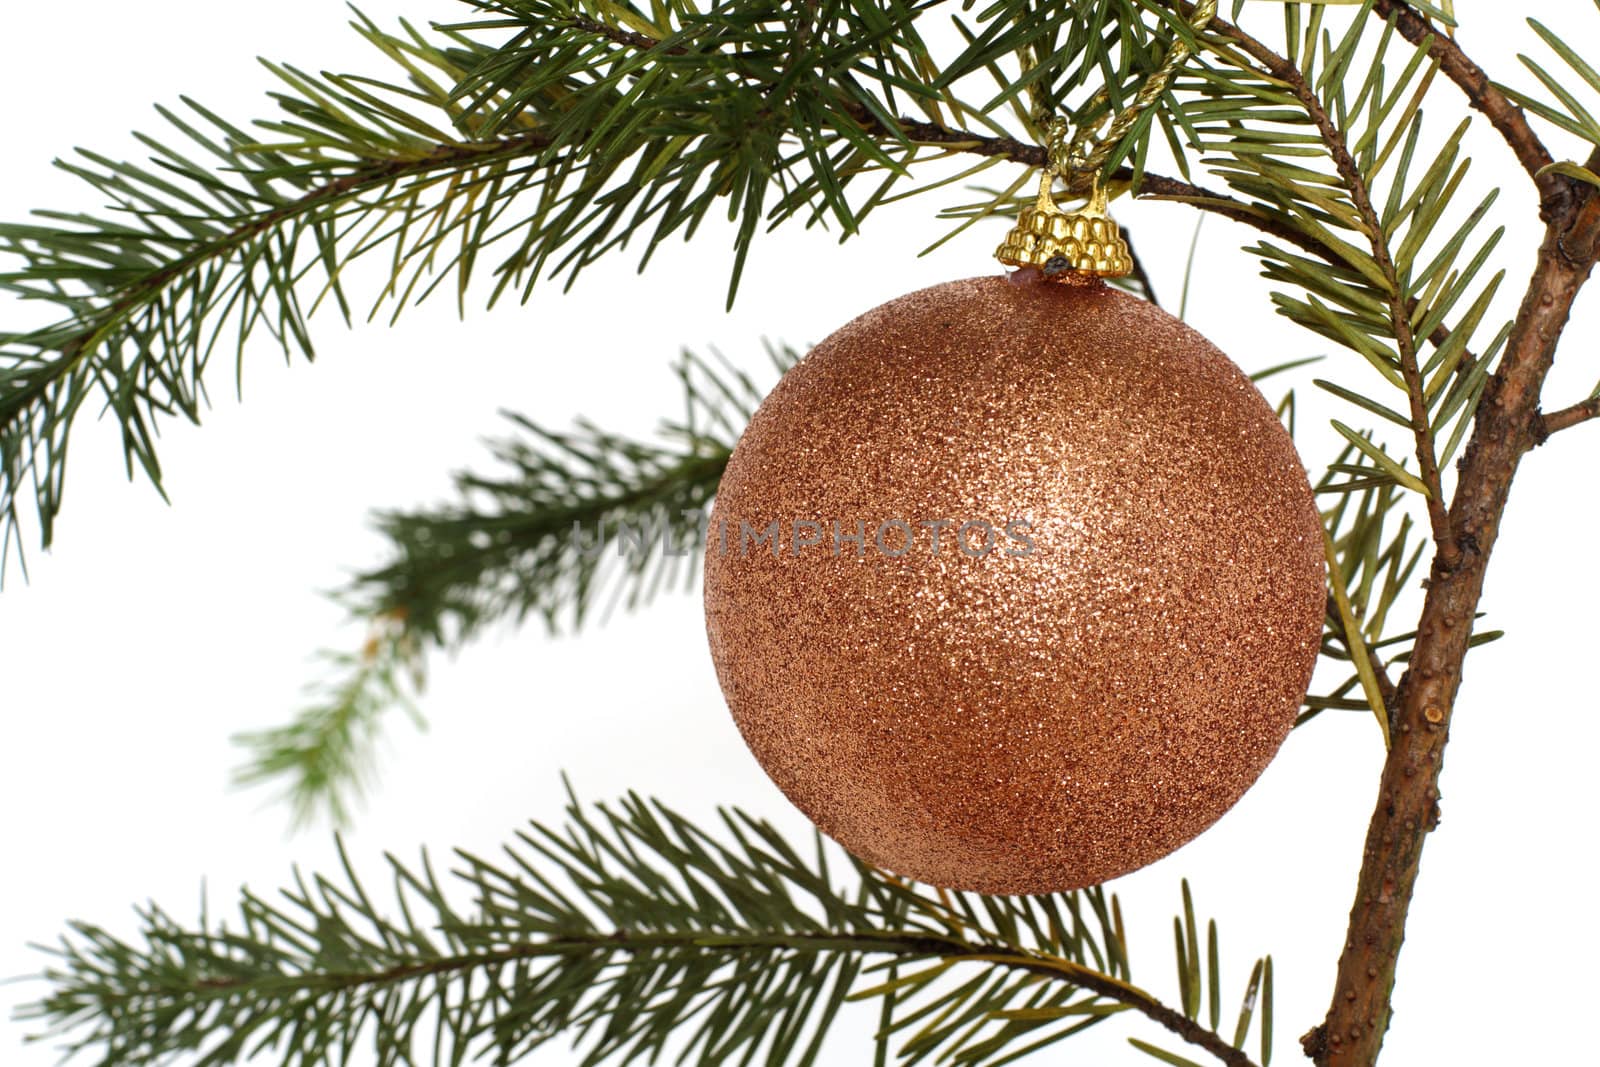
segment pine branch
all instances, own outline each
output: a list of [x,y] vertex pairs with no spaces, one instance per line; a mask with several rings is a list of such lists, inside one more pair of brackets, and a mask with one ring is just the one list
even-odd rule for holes
[[358,654],[323,653],[323,657],[341,676],[336,680],[316,687],[314,701],[283,726],[235,735],[234,742],[249,751],[247,762],[234,773],[235,784],[248,787],[263,785],[278,786],[290,806],[292,826],[305,827],[324,812],[336,826],[349,823],[354,802],[364,798],[377,776],[376,751],[383,719],[391,709],[403,708],[418,727],[426,725],[411,695],[421,691],[424,681],[422,649],[407,628],[403,612],[393,611],[371,618],[367,639]]
[[1210,27],[1260,63],[1269,74],[1289,85],[1318,131],[1355,210],[1358,228],[1367,232],[1373,260],[1385,284],[1389,322],[1398,351],[1398,363],[1409,405],[1409,426],[1413,435],[1436,549],[1452,563],[1456,549],[1451,533],[1422,376],[1417,357],[1417,344],[1412,325],[1412,305],[1391,254],[1384,224],[1374,207],[1365,172],[1352,155],[1344,133],[1298,67],[1239,28],[1216,18]]
[[[390,561],[360,573],[335,596],[370,632],[360,655],[323,652],[342,676],[318,687],[318,698],[285,725],[238,736],[248,755],[234,777],[240,785],[277,785],[291,802],[294,824],[304,826],[320,813],[342,826],[375,777],[377,743],[386,711],[401,706],[423,722],[409,695],[421,691],[425,658],[435,650],[460,646],[494,623],[541,618],[549,632],[580,628],[594,610],[636,609],[673,586],[688,588],[698,575],[693,559],[703,543],[706,511],[734,445],[766,390],[724,361],[719,366],[685,351],[674,369],[685,393],[682,419],[664,421],[656,441],[635,440],[580,422],[575,431],[551,431],[518,416],[509,416],[520,435],[491,445],[498,472],[459,472],[454,502],[429,509],[379,513],[376,526],[390,540]],[[780,375],[798,356],[789,347],[771,346],[767,355]]]
[[[65,317],[40,329],[0,334],[0,546],[21,545],[19,503],[25,481],[32,481],[43,541],[48,546],[59,509],[71,426],[85,403],[98,394],[118,421],[130,474],[136,465],[160,486],[153,435],[167,416],[199,421],[209,360],[232,329],[236,348],[264,327],[287,352],[312,353],[306,318],[318,303],[330,298],[348,319],[351,310],[339,276],[347,260],[386,244],[393,247],[393,279],[384,296],[406,300],[435,266],[458,267],[464,283],[473,255],[504,233],[488,232],[521,194],[540,188],[555,140],[546,130],[513,127],[496,137],[456,136],[457,111],[434,75],[455,82],[474,59],[472,47],[435,47],[412,34],[389,36],[361,18],[356,30],[409,73],[409,86],[330,76],[320,82],[286,66],[272,68],[288,89],[277,97],[284,118],[259,125],[280,143],[268,145],[190,100],[185,114],[160,109],[174,131],[199,155],[194,158],[149,137],[140,138],[153,153],[150,165],[118,163],[92,153],[61,165],[112,201],[107,217],[45,213],[46,224],[0,226],[0,251],[21,263],[0,277],[0,287],[57,308]],[[459,236],[464,246],[452,256],[444,242]]]
[[584,424],[574,433],[549,432],[519,417],[511,416],[525,438],[497,443],[494,456],[508,471],[499,477],[465,473],[456,477],[460,502],[425,511],[391,511],[377,516],[378,529],[393,544],[394,560],[358,576],[344,595],[360,615],[401,614],[414,637],[431,644],[455,645],[473,637],[492,621],[538,616],[554,631],[566,615],[577,628],[619,565],[626,580],[612,584],[632,609],[662,587],[683,582],[693,569],[681,564],[702,546],[703,514],[731,452],[732,442],[690,441],[675,447],[634,442]]
[[1484,114],[1514,153],[1519,162],[1539,187],[1542,197],[1561,194],[1564,186],[1543,173],[1552,161],[1549,151],[1529,125],[1524,114],[1459,46],[1454,37],[1436,27],[1404,0],[1374,0],[1370,11],[1380,19],[1391,20],[1405,39],[1414,45],[1425,46],[1446,76],[1460,88],[1473,108]]
[[[110,227],[99,237],[107,244],[129,246],[95,252],[96,234],[21,226],[0,227],[0,250],[28,258],[33,266],[0,277],[0,283],[28,297],[52,297],[66,271],[89,266],[90,257],[144,258],[150,269],[118,266],[103,273],[132,278],[125,284],[84,276],[84,283],[111,295],[105,302],[59,294],[56,299],[77,314],[42,330],[0,335],[0,440],[0,543],[17,536],[17,496],[26,477],[35,483],[44,544],[49,545],[61,498],[61,478],[70,423],[89,390],[98,387],[123,425],[123,442],[130,469],[136,461],[159,487],[160,473],[150,436],[159,417],[178,413],[198,422],[204,365],[221,337],[222,323],[192,321],[188,314],[236,318],[240,345],[253,327],[265,323],[285,347],[311,351],[301,308],[286,286],[306,268],[294,265],[291,249],[299,236],[351,226],[345,207],[375,194],[386,211],[404,209],[398,186],[427,187],[443,175],[503,169],[504,164],[550,147],[546,134],[530,131],[489,142],[436,145],[417,158],[369,160],[294,194],[265,194],[263,185],[275,179],[292,182],[293,167],[259,168],[250,176],[257,189],[216,192],[245,212],[263,200],[274,205],[233,224],[224,216],[204,228],[177,203],[146,210],[129,198],[125,209],[173,220],[191,235],[153,232],[134,236]],[[115,167],[99,172],[79,171],[101,188],[120,190],[125,178]],[[249,281],[257,269],[267,272],[266,286],[282,285],[275,311]],[[215,272],[233,266],[241,272],[232,282]],[[162,244],[182,252],[160,260]],[[164,343],[170,349],[160,357],[152,349]],[[327,284],[337,291],[337,277],[330,274]]]
[[[1539,395],[1575,300],[1600,255],[1600,187],[1557,174],[1564,187],[1544,197],[1546,228],[1538,259],[1501,360],[1475,407],[1475,426],[1464,453],[1450,517],[1461,554],[1453,568],[1437,557],[1431,572],[1415,645],[1397,697],[1395,742],[1385,761],[1329,1012],[1324,1022],[1302,1037],[1303,1047],[1319,1066],[1375,1063],[1389,1024],[1395,972],[1426,836],[1439,822],[1438,776],[1489,558],[1495,545],[1511,485],[1523,456],[1540,442]],[[1600,167],[1599,149],[1584,164],[1591,170]]]
[[[1344,267],[1347,261],[1336,248],[1300,227],[1285,222],[1229,195],[1172,177],[1122,166],[1113,170],[1110,180],[1131,189],[1137,198],[1175,201],[1238,222],[1313,254],[1333,266]],[[888,121],[881,112],[849,100],[837,100],[834,105],[873,135],[899,143],[947,147],[950,151],[990,158],[1000,158],[1038,169],[1046,164],[1046,150],[1038,144],[900,116]],[[643,33],[625,30],[585,18],[571,19],[572,27],[638,51],[662,50],[662,42]],[[1452,328],[1441,321],[1427,335],[1431,344],[1443,347],[1452,335]],[[1087,196],[1090,183],[1089,175],[1077,175],[1067,191]],[[1408,319],[1418,313],[1418,299],[1407,296],[1404,314]],[[684,48],[673,46],[663,50],[675,55],[687,54]],[[1464,353],[1463,366],[1469,368],[1474,358],[1470,351]]]
[[[128,459],[160,486],[153,437],[160,419],[176,414],[198,421],[206,362],[231,322],[241,349],[248,334],[264,324],[287,350],[311,354],[308,311],[327,296],[349,315],[340,275],[351,258],[392,248],[391,280],[379,297],[400,304],[427,296],[453,271],[459,300],[481,255],[494,243],[512,242],[491,297],[528,286],[548,268],[574,273],[639,230],[653,246],[676,230],[692,230],[723,196],[743,215],[734,277],[762,214],[760,188],[798,168],[836,165],[826,153],[784,154],[783,133],[813,115],[766,109],[759,137],[744,116],[752,104],[772,101],[760,76],[714,64],[663,73],[655,106],[642,114],[630,106],[633,79],[647,73],[609,49],[573,40],[571,27],[547,26],[534,82],[515,85],[516,115],[506,116],[504,94],[483,88],[470,76],[503,57],[500,48],[448,30],[438,45],[412,34],[387,36],[362,19],[360,32],[406,72],[407,84],[273,68],[290,89],[278,98],[285,117],[259,126],[282,141],[268,146],[191,102],[196,121],[163,111],[178,133],[214,161],[198,162],[150,138],[155,169],[88,156],[89,165],[65,165],[111,198],[120,217],[51,216],[57,224],[0,228],[0,249],[21,258],[21,268],[0,278],[12,292],[59,306],[68,317],[44,329],[0,337],[0,545],[17,538],[22,482],[31,478],[46,545],[59,509],[69,430],[85,398],[98,391],[118,418]],[[751,2],[744,9],[754,22],[698,23],[692,31],[749,61],[754,38],[776,39],[761,19],[782,14],[784,5]],[[812,184],[779,215],[793,214],[817,194],[854,227],[839,184]],[[845,63],[876,39],[847,27],[834,36]],[[847,122],[830,124],[804,134],[868,148]],[[843,170],[898,165],[875,146]],[[472,86],[472,108],[462,107],[463,84]],[[626,136],[613,128],[630,114]]]
[[[311,352],[305,317],[324,298],[348,315],[342,263],[383,246],[395,265],[379,303],[426,297],[451,273],[461,298],[481,249],[510,238],[492,298],[583,267],[639,234],[653,247],[725,204],[736,223],[734,283],[761,224],[834,222],[847,235],[921,165],[968,154],[988,164],[1043,158],[991,116],[1034,95],[1069,113],[1073,91],[1103,79],[1112,110],[1162,52],[1187,5],[1144,0],[1053,6],[1002,0],[958,28],[967,44],[948,64],[934,59],[905,4],[843,5],[745,0],[703,16],[680,7],[611,5],[582,19],[552,0],[483,0],[484,22],[446,30],[438,44],[361,30],[408,73],[405,85],[278,70],[290,88],[266,145],[201,109],[173,123],[216,162],[202,166],[153,141],[154,169],[93,158],[70,167],[115,201],[115,215],[0,229],[0,244],[24,261],[0,286],[60,309],[55,325],[0,337],[0,556],[15,535],[21,482],[31,477],[46,540],[59,505],[68,429],[87,398],[110,404],[128,457],[160,485],[152,434],[163,417],[198,418],[204,364],[230,322],[242,339],[264,325],[288,352]],[[1286,316],[1353,351],[1408,399],[1405,407],[1331,381],[1322,387],[1412,437],[1419,473],[1370,431],[1334,423],[1348,445],[1322,482],[1333,584],[1324,653],[1350,662],[1355,675],[1307,708],[1372,707],[1392,732],[1329,1016],[1303,1040],[1318,1064],[1372,1064],[1388,1024],[1395,968],[1425,836],[1438,819],[1438,774],[1465,655],[1494,633],[1473,633],[1485,572],[1520,457],[1558,430],[1600,415],[1591,400],[1542,416],[1539,395],[1573,303],[1600,253],[1600,126],[1561,81],[1525,60],[1556,105],[1496,84],[1410,3],[1369,0],[1340,38],[1323,29],[1324,5],[1286,5],[1283,54],[1224,21],[1195,36],[1198,53],[1151,118],[1116,147],[1119,183],[1242,220],[1269,235],[1257,249]],[[1181,1004],[1169,1008],[1130,985],[1119,928],[1095,894],[1014,901],[931,898],[865,869],[845,892],[760,825],[732,817],[733,848],[718,845],[672,814],[633,801],[620,819],[527,836],[505,871],[465,856],[478,910],[454,911],[428,871],[394,867],[403,920],[382,918],[358,884],[299,883],[281,909],[246,895],[243,932],[184,928],[152,909],[140,947],[80,926],[38,1016],[127,1062],[160,1062],[204,1048],[220,1063],[278,1043],[301,1062],[350,1045],[370,1025],[382,1063],[408,1062],[423,1019],[434,1023],[436,1050],[511,1058],[559,1030],[575,1032],[592,1058],[656,1054],[687,1023],[689,1058],[810,1058],[868,957],[882,958],[891,980],[857,994],[883,998],[885,1037],[921,1022],[902,1054],[986,1063],[1068,1035],[1119,1010],[1136,1010],[1227,1063],[1241,1064],[1246,1018],[1233,1042],[1221,1038],[1214,977],[1207,1000],[1192,903],[1175,927]],[[1493,196],[1434,241],[1465,172],[1459,128],[1413,179],[1422,101],[1435,65],[1486,115],[1539,186],[1546,237],[1517,317],[1476,355],[1468,348],[1500,281],[1475,282],[1499,236],[1477,237]],[[488,528],[531,489],[510,479],[470,486],[495,504],[423,517],[487,563],[452,575],[445,588],[493,590],[484,604],[409,589],[436,642],[464,632],[467,615],[586,603],[588,584],[511,593],[486,584],[512,566]],[[355,686],[285,733],[263,735],[262,758],[345,773],[375,716]],[[1417,628],[1390,636],[1385,620],[1419,558],[1403,508],[1410,490],[1425,495],[1436,549]],[[664,458],[588,432],[543,441],[602,461],[599,476],[549,465],[552,515],[575,485],[617,483],[614,456],[646,469]],[[1598,146],[1585,164],[1553,161],[1520,108]],[[579,501],[594,513],[657,505],[663,486],[644,478]],[[1145,157],[1157,128],[1172,145],[1182,179],[1146,174]],[[1600,75],[1556,35],[1534,27],[1580,81],[1600,91]],[[715,455],[662,478],[674,487],[714,485]],[[1191,180],[1185,144],[1230,188],[1220,195]],[[1010,203],[1005,191],[950,214],[969,224]],[[1440,472],[1465,441],[1454,499],[1445,507]],[[1416,47],[1392,84],[1386,59],[1393,38]],[[976,108],[962,94],[987,75],[997,94]],[[1038,64],[1020,78],[1002,64],[1024,47]],[[1270,963],[1261,961],[1245,1003],[1270,986]],[[942,983],[958,966],[978,974],[952,990]],[[867,174],[883,180],[866,198],[849,189]],[[445,575],[453,560],[433,556],[420,569]],[[540,463],[511,458],[537,487]],[[1166,1063],[1183,1058],[1136,1041]],[[576,573],[558,559],[544,576]]]
[[[881,111],[847,99],[839,99],[834,105],[874,136],[896,142],[930,146],[942,146],[956,152],[1006,160],[1038,169],[1046,164],[1046,149],[1038,144],[915,119],[903,115],[886,120]],[[1283,226],[1227,195],[1179,179],[1151,173],[1139,174],[1135,194],[1145,198],[1181,201],[1276,236],[1331,261],[1337,254],[1302,230]],[[687,53],[682,47],[661,48],[663,42],[642,33],[626,30],[585,18],[571,19],[573,27],[641,52],[659,48],[677,56]],[[1131,188],[1136,183],[1133,169],[1121,166],[1113,171],[1111,179]],[[1090,182],[1088,174],[1078,176],[1068,192],[1087,194]]]
[[[127,465],[161,485],[154,438],[161,421],[174,416],[199,421],[209,357],[226,342],[242,357],[247,337],[264,326],[288,353],[313,353],[307,316],[325,300],[352,314],[342,278],[349,260],[388,249],[391,277],[373,308],[426,298],[452,274],[459,302],[489,246],[508,243],[489,301],[529,288],[545,272],[575,273],[636,235],[652,249],[675,231],[691,232],[719,201],[738,219],[732,286],[761,222],[831,214],[849,234],[911,167],[959,153],[1026,161],[1039,154],[963,103],[946,84],[913,28],[915,9],[857,10],[799,42],[788,31],[795,15],[782,0],[748,0],[718,17],[658,26],[638,13],[628,19],[659,34],[613,27],[537,0],[501,19],[445,30],[437,43],[410,31],[390,36],[362,18],[356,29],[406,73],[402,83],[272,68],[288,88],[277,96],[283,117],[257,124],[269,144],[190,101],[188,115],[161,112],[199,159],[148,136],[152,167],[97,157],[63,165],[113,201],[109,217],[48,214],[45,223],[0,227],[0,251],[21,261],[0,286],[63,312],[53,325],[0,337],[0,556],[20,541],[20,501],[29,481],[45,545],[60,509],[70,430],[86,400],[103,399],[119,423]],[[1253,213],[1190,183],[1150,178],[1147,188],[1247,222]],[[855,206],[845,194],[851,179],[876,171],[888,176],[875,194]],[[949,115],[978,118],[997,132],[980,136],[944,123]],[[895,93],[911,98],[925,118],[894,118]],[[512,28],[524,31],[507,44],[472,37]],[[784,194],[769,211],[761,199],[770,185]],[[800,74],[815,65],[824,75],[802,86]],[[876,75],[882,99],[862,81]]]
[[[705,513],[730,454],[769,387],[714,351],[709,359],[684,350],[671,369],[681,391],[681,417],[662,419],[654,440],[644,441],[606,431],[582,419],[572,431],[553,431],[511,415],[522,435],[493,445],[502,473],[461,472],[456,478],[457,502],[437,508],[379,513],[377,527],[391,540],[392,561],[358,574],[339,596],[361,617],[401,616],[412,639],[444,646],[460,644],[495,622],[540,617],[550,632],[581,628],[610,586],[611,595],[603,610],[641,607],[674,582],[679,559],[694,555],[703,544]],[[764,354],[774,380],[800,358],[793,346],[767,343]],[[696,568],[689,565],[683,579],[692,582]]]
[[[425,298],[453,276],[459,302],[492,244],[512,249],[496,268],[490,303],[513,290],[525,298],[541,274],[578,271],[635,236],[653,248],[675,231],[691,232],[719,201],[738,219],[732,285],[761,223],[832,216],[848,235],[915,168],[957,155],[1038,164],[1044,155],[955,94],[957,81],[990,76],[1004,87],[988,111],[1028,87],[993,64],[1018,39],[1043,40],[1069,29],[1045,66],[1060,75],[1046,95],[1059,96],[1111,61],[1117,77],[1136,82],[1145,50],[1157,43],[1132,1],[1084,10],[994,11],[965,52],[942,69],[915,31],[917,8],[851,9],[801,39],[789,31],[801,13],[782,0],[748,0],[712,19],[630,13],[616,26],[542,0],[480,7],[501,17],[444,30],[438,43],[410,31],[389,36],[362,19],[357,30],[406,73],[403,83],[273,68],[289,89],[277,97],[284,117],[258,124],[269,144],[190,102],[190,116],[162,112],[201,159],[150,138],[154,168],[91,156],[66,166],[114,201],[112,217],[50,215],[44,225],[0,227],[0,248],[23,261],[0,286],[60,308],[67,316],[46,329],[0,335],[0,545],[21,547],[19,502],[29,480],[46,545],[61,504],[70,429],[86,399],[102,398],[119,421],[127,464],[161,485],[154,436],[165,417],[200,418],[205,370],[215,349],[265,327],[288,352],[312,353],[308,316],[324,300],[350,316],[343,264],[387,248],[392,275],[371,312]],[[1314,230],[1189,181],[1144,172],[1142,146],[1125,146],[1136,162],[1114,174],[1144,196],[1179,200],[1241,222],[1337,266],[1343,253]],[[1132,44],[1107,61],[1099,35],[1114,24]],[[877,171],[885,180],[865,200],[846,195],[852,180]],[[1452,335],[1440,320],[1425,331],[1441,345]],[[769,210],[761,199],[769,186],[782,194]],[[922,113],[896,115],[902,97]],[[481,39],[514,29],[510,42]]]
[[[341,847],[342,879],[298,876],[277,902],[243,892],[238,925],[183,926],[157,907],[143,909],[140,942],[128,942],[81,922],[53,953],[52,993],[24,1011],[73,1052],[97,1052],[106,1063],[151,1066],[199,1056],[221,1065],[271,1050],[289,1067],[346,1058],[359,1043],[370,1043],[380,1065],[419,1063],[431,1046],[433,1063],[514,1062],[546,1041],[569,1036],[583,1051],[583,1063],[638,1062],[666,1053],[685,1063],[814,1063],[834,1018],[847,1000],[880,999],[885,1013],[879,1044],[897,1043],[907,1064],[933,1055],[961,1065],[1000,1064],[1131,1009],[1233,1067],[1250,1067],[1242,1046],[1255,1012],[1263,960],[1245,995],[1233,1041],[1220,1037],[1214,923],[1209,970],[1180,958],[1186,1009],[1173,1009],[1130,983],[1119,905],[1099,889],[1037,897],[979,898],[910,886],[845,858],[851,878],[837,886],[829,865],[844,854],[815,838],[815,859],[803,859],[772,827],[735,811],[723,814],[719,837],[660,805],[630,795],[618,809],[569,807],[565,829],[530,826],[497,862],[460,853],[457,876],[474,898],[471,911],[454,904],[425,857],[415,868],[390,858],[394,917],[377,907]],[[1198,1022],[1203,987],[1209,985],[1210,1027]],[[1195,926],[1192,898],[1184,885],[1185,923]],[[1270,1002],[1261,1003],[1261,1032],[1270,1034]],[[887,982],[866,978],[888,968]]]
[[[1281,313],[1358,354],[1407,399],[1400,407],[1334,381],[1316,384],[1368,413],[1406,429],[1422,473],[1409,472],[1374,435],[1336,421],[1334,427],[1359,453],[1354,461],[1342,456],[1330,469],[1350,477],[1324,486],[1325,493],[1349,493],[1393,483],[1417,492],[1426,501],[1437,552],[1454,553],[1439,475],[1470,426],[1470,415],[1510,324],[1479,357],[1469,347],[1503,275],[1473,290],[1503,230],[1474,238],[1496,195],[1492,192],[1443,240],[1435,232],[1468,169],[1459,149],[1465,126],[1458,128],[1419,178],[1410,176],[1420,129],[1420,107],[1433,71],[1425,48],[1414,50],[1393,82],[1387,78],[1390,43],[1400,38],[1391,23],[1369,53],[1361,48],[1368,4],[1338,37],[1324,29],[1324,7],[1286,7],[1287,54],[1281,54],[1226,20],[1215,20],[1201,37],[1201,61],[1174,83],[1172,126],[1234,190],[1251,197],[1250,208],[1290,229],[1311,233],[1330,254],[1311,260],[1273,242],[1251,249],[1263,258],[1269,278],[1302,288],[1306,296],[1273,293]],[[1362,532],[1348,567],[1370,589],[1377,550]],[[1380,685],[1358,678],[1381,721]],[[1469,305],[1459,321],[1446,323],[1463,300]],[[1380,175],[1388,184],[1383,203],[1375,193]],[[1357,649],[1346,649],[1359,666],[1367,658]],[[1337,691],[1326,706],[1349,703]],[[1424,340],[1434,349],[1424,362],[1420,348]]]

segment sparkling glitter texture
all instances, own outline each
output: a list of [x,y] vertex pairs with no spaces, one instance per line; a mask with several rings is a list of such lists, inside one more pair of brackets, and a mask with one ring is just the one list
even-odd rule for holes
[[[1290,729],[1316,659],[1325,600],[1319,517],[1292,442],[1250,380],[1207,340],[1151,304],[1100,285],[1014,285],[992,276],[933,286],[876,308],[834,333],[794,367],[760,408],[731,459],[716,500],[705,568],[707,627],[716,670],[736,722],[757,758],[785,794],[827,834],[871,864],[935,885],[994,893],[1041,893],[1094,884],[1157,860],[1219,819],[1259,775]],[[960,524],[976,520],[997,531],[991,551],[979,526],[957,545]],[[777,520],[777,542],[755,542]]]

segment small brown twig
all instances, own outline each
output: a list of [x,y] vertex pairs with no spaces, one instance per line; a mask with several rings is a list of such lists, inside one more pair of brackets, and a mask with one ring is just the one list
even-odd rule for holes
[[1138,988],[1063,960],[1038,956],[1012,953],[987,953],[979,951],[959,954],[956,958],[987,962],[1071,983],[1136,1010],[1193,1046],[1204,1049],[1227,1067],[1256,1067],[1248,1055],[1228,1042],[1222,1035],[1161,1002]]
[[[899,115],[892,125],[855,100],[839,99],[835,105],[868,132],[881,137],[988,157],[1000,157],[1035,168],[1045,166],[1048,151],[1042,146],[1015,138],[983,134]],[[1225,217],[1282,240],[1333,265],[1344,265],[1338,252],[1306,232],[1284,224],[1253,209],[1250,205],[1224,193],[1171,177],[1146,172],[1136,195],[1142,199],[1183,201],[1200,210]],[[569,27],[635,50],[654,50],[662,43],[646,34],[627,30],[590,18],[576,17],[565,21]],[[1134,174],[1129,167],[1120,167],[1112,175],[1114,181],[1131,182]],[[691,54],[682,46],[665,47],[665,53],[678,56]],[[1072,192],[1087,192],[1088,176],[1082,176]]]
[[1538,443],[1542,444],[1545,439],[1557,432],[1580,424],[1600,416],[1600,394],[1554,412],[1542,415],[1535,430]]

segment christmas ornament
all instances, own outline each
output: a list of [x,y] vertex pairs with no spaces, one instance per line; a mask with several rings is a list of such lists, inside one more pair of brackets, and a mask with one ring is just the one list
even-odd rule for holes
[[896,299],[847,324],[803,357],[761,406],[734,452],[717,492],[705,562],[705,601],[712,658],[737,725],[772,780],[824,831],[868,863],[935,885],[993,893],[1041,893],[1091,885],[1159,859],[1209,826],[1254,782],[1292,727],[1318,654],[1325,602],[1321,521],[1291,440],[1251,381],[1206,339],[1159,309],[1100,281],[1128,271],[1131,258],[1095,177],[1084,209],[1067,213],[1053,199],[1056,179],[1100,170],[1108,145],[1089,152],[1055,120],[1038,195],[996,253],[1016,273],[947,283]]
[[1218,819],[1257,777],[1291,728],[1318,652],[1325,597],[1319,516],[1290,439],[1250,380],[1201,336],[1150,304],[1098,283],[1015,285],[994,276],[937,285],[876,308],[828,337],[791,370],[757,412],[721,480],[706,550],[705,598],[712,657],[738,727],[772,780],[826,833],[871,864],[936,885],[995,893],[1042,893],[1096,883],[1161,858]]

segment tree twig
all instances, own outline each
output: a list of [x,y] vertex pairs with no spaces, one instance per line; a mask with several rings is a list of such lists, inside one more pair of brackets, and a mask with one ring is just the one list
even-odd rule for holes
[[1065,960],[1035,955],[976,951],[958,954],[955,958],[989,962],[1072,983],[1136,1010],[1196,1047],[1204,1049],[1228,1067],[1255,1067],[1243,1050],[1234,1048],[1226,1039],[1138,988]]
[[[1450,515],[1461,556],[1453,569],[1435,559],[1409,664],[1398,688],[1394,740],[1383,768],[1344,947],[1338,965],[1332,1003],[1325,1021],[1302,1038],[1302,1046],[1320,1067],[1368,1067],[1375,1062],[1389,1024],[1396,967],[1426,836],[1439,821],[1438,776],[1489,558],[1499,532],[1512,482],[1522,457],[1540,441],[1539,395],[1575,298],[1592,271],[1600,244],[1600,190],[1562,178],[1565,188],[1543,200],[1548,221],[1535,268],[1498,367],[1478,403]],[[1600,165],[1599,150],[1588,165]]]
[[1408,398],[1410,426],[1422,480],[1427,490],[1427,510],[1436,551],[1447,567],[1453,567],[1458,557],[1443,491],[1410,312],[1411,303],[1404,294],[1379,215],[1373,205],[1365,177],[1350,152],[1341,128],[1328,112],[1318,94],[1295,64],[1233,24],[1219,18],[1212,20],[1208,29],[1231,40],[1272,75],[1289,86],[1314,123],[1367,233],[1373,258],[1388,285],[1388,315],[1395,337],[1401,372]]
[[369,971],[330,971],[264,976],[201,978],[188,988],[134,989],[125,994],[125,999],[178,998],[186,992],[202,1003],[252,992],[329,994],[550,957],[611,956],[646,954],[780,950],[796,953],[851,953],[989,963],[1075,986],[1137,1011],[1199,1049],[1204,1049],[1228,1067],[1256,1067],[1251,1059],[1216,1032],[1205,1027],[1137,987],[1096,970],[1052,955],[1028,952],[914,930],[854,931],[717,936],[714,945],[708,945],[706,931],[645,932],[621,930],[611,933],[572,933],[548,940],[515,942],[490,951],[443,956]]
[[1537,443],[1541,443],[1551,435],[1557,432],[1577,425],[1600,416],[1600,394],[1562,409],[1543,415],[1540,420],[1536,429]]
[[[1047,150],[1042,146],[1011,137],[988,135],[898,115],[892,125],[885,123],[876,113],[855,101],[839,100],[837,110],[852,117],[864,130],[877,136],[988,157],[1000,157],[1032,167],[1043,167],[1047,161]],[[1146,173],[1136,195],[1141,198],[1177,200],[1247,225],[1292,244],[1334,265],[1344,264],[1337,252],[1311,235],[1261,215],[1248,204],[1224,193],[1160,174]],[[654,50],[661,42],[643,33],[625,30],[591,18],[581,17],[567,20],[568,26],[635,50]],[[1126,166],[1113,172],[1115,181],[1132,182],[1134,172]],[[1072,191],[1088,192],[1089,177],[1082,176]],[[688,51],[678,45],[663,50],[670,55],[688,55]]]
[[[1011,137],[988,135],[898,115],[893,126],[885,124],[875,113],[853,101],[841,100],[835,105],[874,135],[988,157],[1000,157],[1031,167],[1042,167],[1047,161],[1047,150],[1042,146]],[[1227,194],[1172,177],[1146,171],[1135,194],[1136,199],[1177,201],[1240,223],[1288,243],[1340,268],[1347,265],[1339,252],[1307,232],[1260,213],[1249,204]],[[633,49],[648,50],[659,46],[660,42],[642,33],[624,30],[589,18],[573,18],[568,25]],[[1450,325],[1441,323],[1426,338],[1432,345],[1442,345],[1451,335]],[[1113,181],[1132,183],[1133,169],[1124,166],[1112,173]],[[1088,193],[1089,178],[1081,175],[1070,190],[1077,193]],[[1469,368],[1475,358],[1471,352],[1465,352],[1460,366]],[[664,50],[673,55],[690,54],[679,45]],[[1407,301],[1407,313],[1414,311],[1415,301]]]

